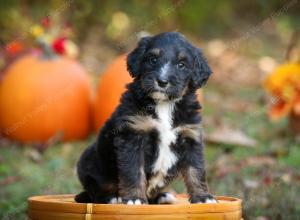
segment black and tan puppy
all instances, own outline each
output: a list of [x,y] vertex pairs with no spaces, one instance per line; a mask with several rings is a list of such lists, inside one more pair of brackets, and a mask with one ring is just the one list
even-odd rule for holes
[[216,202],[213,196],[208,193],[206,184],[201,129],[200,105],[195,94],[196,90],[205,84],[211,73],[210,69],[200,50],[191,45],[181,34],[172,32],[141,39],[137,47],[127,57],[128,70],[134,79],[127,87],[127,91],[123,94],[120,104],[101,130],[100,134],[96,143],[85,150],[80,159],[77,167],[79,178],[85,190],[76,196],[76,202],[111,203],[121,202],[128,204],[155,203],[173,203],[173,197],[169,193],[161,193],[168,183],[180,174],[183,176],[191,203],[201,203]]

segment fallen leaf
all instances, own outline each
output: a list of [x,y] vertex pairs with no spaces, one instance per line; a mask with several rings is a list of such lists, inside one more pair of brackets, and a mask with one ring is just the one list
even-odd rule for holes
[[263,178],[263,182],[264,184],[269,186],[270,185],[272,184],[273,180],[271,176],[268,175]]
[[267,56],[263,56],[265,57],[260,58],[258,62],[258,65],[261,71],[269,73],[270,72],[275,68],[277,64],[275,60],[271,57]]
[[255,218],[257,219],[255,220],[268,220],[270,219],[264,216],[260,216]]
[[34,162],[39,163],[43,160],[42,153],[36,149],[32,148],[34,149],[29,149],[26,153],[29,158]]
[[259,182],[255,180],[254,180],[247,179],[243,180],[243,183],[245,187],[250,189],[254,189],[258,188],[259,184]]
[[268,156],[252,156],[254,157],[249,157],[242,161],[241,165],[244,166],[259,167],[266,166],[270,166],[270,167],[276,164],[276,160],[272,157]]
[[232,129],[227,127],[221,127],[213,132],[213,133],[206,135],[205,136],[205,140],[209,142],[215,143],[219,143],[231,145],[236,145],[248,147],[255,147],[256,145],[256,141],[253,139],[249,137],[241,131],[236,129]]
[[0,181],[0,186],[4,186],[12,184],[20,180],[22,178],[19,176],[10,176],[5,178],[1,180]]
[[228,174],[232,173],[236,173],[240,171],[240,166],[234,162],[232,155],[228,155],[227,154],[220,156],[216,161],[214,166],[213,167],[215,171],[214,171],[216,176],[219,177],[223,177],[227,175]]
[[281,177],[281,180],[286,183],[289,184],[291,183],[292,179],[292,178],[291,174],[287,173],[285,175],[284,173]]

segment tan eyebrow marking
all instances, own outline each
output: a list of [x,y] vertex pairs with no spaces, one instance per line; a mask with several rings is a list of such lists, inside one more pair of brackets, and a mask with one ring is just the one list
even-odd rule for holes
[[186,59],[186,54],[184,52],[180,52],[178,55],[178,60],[185,59]]
[[153,48],[155,49],[151,49],[149,52],[154,55],[158,55],[156,56],[160,55],[160,51],[161,52],[159,48]]

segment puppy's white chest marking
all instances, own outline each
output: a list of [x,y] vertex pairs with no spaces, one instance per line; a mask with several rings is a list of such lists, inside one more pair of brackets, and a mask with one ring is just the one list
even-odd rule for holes
[[165,176],[167,173],[168,169],[172,167],[177,161],[177,158],[175,154],[171,151],[170,146],[171,144],[175,142],[177,137],[176,132],[172,127],[172,116],[174,108],[174,103],[164,102],[162,103],[158,103],[156,107],[156,112],[158,116],[157,123],[157,129],[159,133],[158,150],[158,156],[154,164],[153,169],[153,173],[160,172]]
[[176,130],[172,128],[172,116],[174,108],[174,103],[163,102],[165,103],[158,103],[155,110],[158,116],[155,124],[159,134],[158,149],[158,156],[153,166],[152,172],[155,174],[149,181],[147,189],[147,195],[150,195],[151,191],[157,187],[163,187],[165,184],[164,180],[168,170],[176,163],[178,159],[174,153],[170,150],[170,145],[176,141],[177,135]]

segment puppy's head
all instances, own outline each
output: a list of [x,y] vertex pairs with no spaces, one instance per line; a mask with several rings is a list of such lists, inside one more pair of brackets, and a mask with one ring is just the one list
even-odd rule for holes
[[181,34],[174,32],[164,33],[151,37],[142,38],[138,44],[137,48],[130,53],[127,58],[127,67],[132,77],[133,77],[141,81],[142,88],[151,96],[158,101],[163,101],[179,99],[185,92],[188,87],[195,89],[199,88],[205,84],[209,77],[211,71],[207,63],[200,50],[189,43]]

